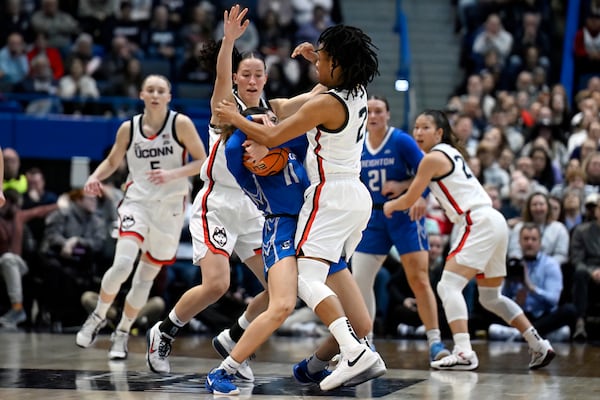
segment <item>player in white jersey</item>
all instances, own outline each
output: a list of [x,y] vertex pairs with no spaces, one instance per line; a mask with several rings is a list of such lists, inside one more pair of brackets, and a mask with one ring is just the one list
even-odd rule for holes
[[[171,85],[167,78],[159,75],[149,75],[142,83],[140,97],[144,102],[144,112],[121,124],[117,132],[115,142],[110,152],[86,181],[84,189],[89,194],[101,196],[103,192],[102,181],[114,173],[125,157],[129,170],[124,197],[118,208],[119,220],[119,236],[112,265],[103,276],[99,298],[96,307],[77,334],[76,343],[81,347],[89,347],[94,341],[98,332],[106,323],[106,314],[123,284],[131,273],[140,249],[142,253],[133,277],[131,288],[127,295],[122,317],[111,338],[112,344],[109,354],[110,359],[125,359],[127,355],[127,343],[131,327],[140,310],[146,302],[154,280],[163,265],[168,265],[174,261],[184,217],[185,196],[189,191],[190,183],[188,177],[197,174],[206,158],[206,153],[191,118],[168,109],[171,98]],[[190,154],[194,161],[187,162]]]
[[371,209],[370,193],[359,180],[361,155],[367,119],[367,99],[366,86],[378,72],[377,57],[370,38],[358,28],[342,25],[327,28],[321,35],[315,59],[319,82],[329,88],[327,92],[313,97],[300,107],[298,111],[273,127],[253,123],[240,116],[233,102],[223,101],[216,109],[216,115],[224,122],[233,124],[253,139],[269,147],[276,146],[307,132],[309,147],[305,164],[311,183],[305,194],[305,200],[299,218],[296,239],[298,262],[298,292],[303,301],[313,310],[328,327],[340,346],[341,360],[339,367],[319,383],[322,390],[331,390],[379,366],[374,375],[385,373],[385,367],[379,355],[358,339],[336,295],[325,283],[330,264],[342,257],[350,257],[356,246],[367,223]]
[[431,368],[455,370],[472,370],[478,367],[478,358],[471,345],[468,327],[467,306],[461,291],[471,279],[477,277],[479,300],[482,306],[519,330],[529,345],[531,356],[529,369],[542,368],[551,362],[555,354],[549,342],[541,338],[520,307],[500,292],[506,273],[506,256],[508,237],[507,223],[502,215],[492,207],[491,200],[466,163],[463,151],[450,127],[447,117],[439,110],[427,110],[416,118],[413,135],[420,148],[427,153],[421,161],[415,177],[405,194],[384,204],[384,214],[390,218],[394,211],[406,210],[417,200],[428,185],[450,220],[458,226],[459,232],[446,261],[440,282],[437,287],[454,339],[454,348],[451,355],[431,362]]
[[[219,128],[222,124],[213,112],[210,122],[210,152],[200,174],[205,184],[194,200],[190,228],[192,234],[194,263],[200,266],[202,273],[202,283],[185,292],[166,318],[151,328],[148,335],[147,364],[153,372],[166,373],[170,372],[169,356],[172,342],[181,328],[197,314],[221,298],[230,285],[229,257],[234,251],[266,287],[261,250],[264,219],[262,214],[243,192],[227,168],[224,150],[226,144],[220,139]],[[224,37],[219,45],[206,50],[205,59],[217,51],[215,84],[211,100],[211,110],[224,99],[229,99],[234,106],[236,114],[249,107],[263,106],[272,109],[281,119],[292,113],[312,94],[301,95],[291,99],[283,99],[266,102],[263,97],[263,90],[267,78],[264,61],[253,54],[239,56],[234,47],[235,40],[243,34],[249,23],[244,20],[247,10],[236,5],[224,13]],[[253,299],[246,311],[238,320],[237,338],[255,317],[267,307],[268,295],[264,292]],[[250,381],[254,379],[251,369],[244,360],[243,367],[238,370],[238,378]]]

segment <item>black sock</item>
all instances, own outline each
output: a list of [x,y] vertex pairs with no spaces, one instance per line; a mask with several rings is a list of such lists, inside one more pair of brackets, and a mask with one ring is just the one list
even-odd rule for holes
[[230,330],[229,334],[232,340],[237,343],[243,334],[245,330],[240,326],[237,320],[235,322],[230,329]]
[[159,326],[159,331],[167,335],[169,338],[174,339],[178,333],[181,328],[182,327],[179,327],[172,321],[167,317]]

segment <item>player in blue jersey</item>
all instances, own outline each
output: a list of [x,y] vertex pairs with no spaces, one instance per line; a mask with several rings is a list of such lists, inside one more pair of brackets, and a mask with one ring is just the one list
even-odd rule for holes
[[[431,360],[438,360],[450,354],[441,341],[436,300],[429,280],[428,259],[428,240],[425,224],[426,201],[422,196],[410,211],[394,213],[393,218],[387,219],[383,213],[383,204],[389,199],[399,196],[403,188],[400,183],[413,177],[423,156],[423,154],[412,137],[399,129],[389,126],[390,113],[388,100],[382,97],[371,96],[368,103],[367,133],[361,159],[361,179],[370,191],[373,202],[373,209],[367,227],[363,232],[363,236],[352,258],[352,271],[369,309],[371,319],[375,319],[375,301],[373,287],[376,275],[394,245],[397,250],[410,286],[416,298],[416,307],[421,320],[426,328]],[[430,192],[426,191],[424,197]]]
[[[290,150],[288,163],[281,172],[267,177],[262,177],[254,174],[244,167],[243,161],[247,139],[241,130],[236,130],[227,140],[225,150],[228,168],[240,186],[265,216],[262,251],[269,294],[269,307],[251,322],[220,366],[212,370],[207,377],[207,389],[216,394],[225,389],[229,395],[239,393],[239,389],[225,377],[235,375],[242,362],[252,355],[257,348],[280,326],[294,309],[296,303],[298,278],[294,240],[299,213],[304,201],[304,192],[310,183],[307,173],[302,164],[309,143],[304,135],[281,145]],[[356,299],[360,299],[359,290],[347,268],[346,260],[331,265],[329,282],[339,296],[343,306],[353,309],[349,316],[351,322],[369,320],[366,307],[357,303]],[[242,114],[251,115],[268,123],[275,123],[277,119],[273,112],[265,108],[255,107],[245,110]],[[324,357],[328,360],[339,351],[334,338],[330,337],[322,351],[329,355]],[[361,322],[358,332],[366,333],[369,325]],[[361,380],[372,379],[374,375],[362,375]],[[214,387],[213,379],[220,379],[219,388]],[[323,377],[328,376],[328,371],[320,372]],[[380,368],[381,373],[386,372]]]

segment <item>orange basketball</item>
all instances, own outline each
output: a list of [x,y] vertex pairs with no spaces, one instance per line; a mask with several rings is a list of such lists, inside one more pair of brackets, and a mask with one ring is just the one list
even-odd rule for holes
[[254,164],[244,159],[244,166],[254,174],[260,176],[268,176],[273,175],[281,171],[287,165],[289,152],[286,148],[275,148],[270,150],[266,156],[260,161]]

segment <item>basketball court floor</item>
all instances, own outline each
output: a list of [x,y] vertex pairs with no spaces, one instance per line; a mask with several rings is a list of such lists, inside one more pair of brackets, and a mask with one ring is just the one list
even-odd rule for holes
[[38,400],[113,399],[136,400],[144,399],[169,400],[226,398],[255,399],[345,399],[361,398],[449,400],[510,399],[600,399],[600,347],[589,344],[554,343],[557,356],[547,368],[530,372],[527,367],[529,357],[526,344],[519,342],[498,342],[474,341],[474,349],[478,352],[480,367],[474,372],[430,370],[428,366],[426,341],[422,340],[375,340],[375,345],[388,366],[387,374],[377,379],[355,387],[323,392],[316,386],[303,386],[295,382],[291,375],[292,365],[311,353],[320,339],[300,337],[273,337],[258,351],[252,365],[256,378],[254,385],[241,385],[241,396],[214,396],[206,391],[204,384],[206,372],[219,364],[220,360],[212,348],[210,335],[180,337],[174,342],[171,359],[172,371],[171,375],[159,375],[149,372],[145,363],[145,337],[131,337],[129,344],[129,356],[126,361],[114,362],[108,360],[109,335],[101,335],[92,348],[82,349],[75,346],[75,334],[55,334],[0,330],[0,400]]

